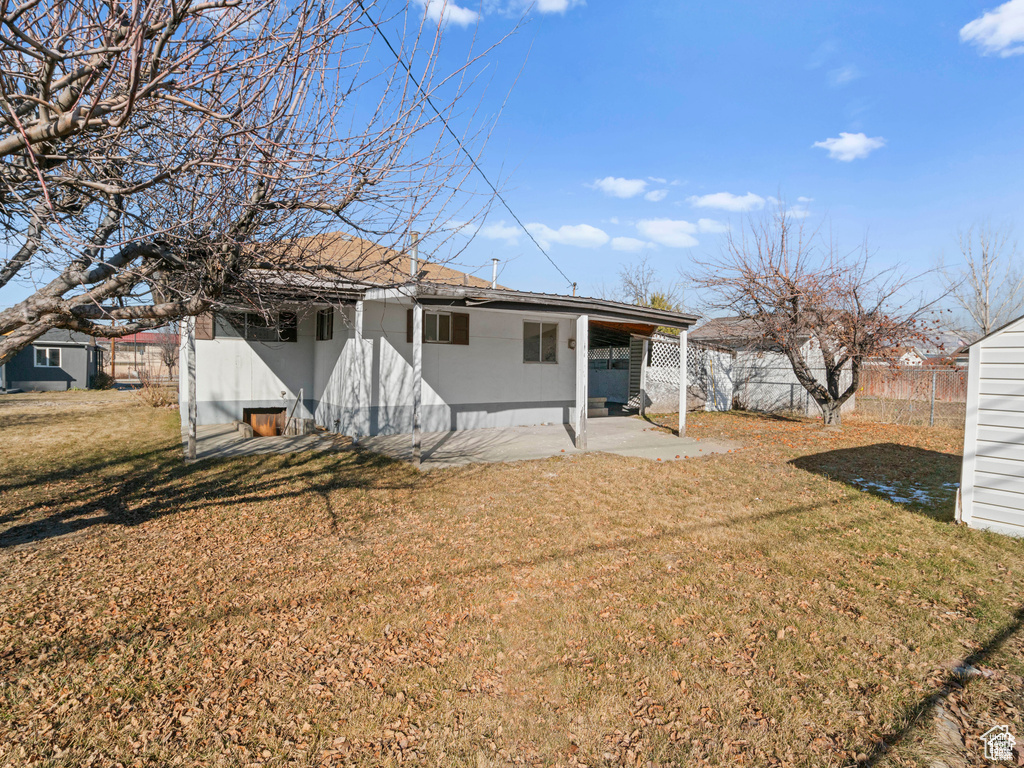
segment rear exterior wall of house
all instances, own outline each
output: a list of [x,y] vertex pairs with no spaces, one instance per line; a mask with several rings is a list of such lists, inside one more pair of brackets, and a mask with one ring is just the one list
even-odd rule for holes
[[[413,424],[412,345],[407,336],[407,314],[410,304],[397,301],[364,301],[361,339],[356,335],[354,306],[334,310],[332,339],[316,340],[316,311],[299,312],[296,341],[265,342],[223,337],[196,341],[198,424],[212,424],[241,419],[245,408],[291,407],[302,388],[303,400],[296,413],[332,431],[359,436],[411,432]],[[574,317],[476,309],[426,308],[425,313],[465,313],[469,319],[469,344],[423,342],[422,427],[426,432],[571,422],[575,403],[575,354],[568,341],[576,335]],[[524,362],[524,325],[525,321],[557,325],[555,362]],[[182,387],[187,387],[187,377],[182,375]]]

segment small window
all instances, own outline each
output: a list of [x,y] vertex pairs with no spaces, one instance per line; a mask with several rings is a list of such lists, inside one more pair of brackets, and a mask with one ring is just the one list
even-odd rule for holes
[[246,315],[246,339],[251,340],[268,342],[277,341],[279,336],[277,325],[272,318],[268,318],[260,314],[254,314],[250,313]]
[[214,320],[214,335],[218,338],[246,338],[246,313],[236,313],[216,312]]
[[292,312],[282,312],[278,315],[265,316],[259,313],[217,313],[214,320],[216,338],[243,338],[250,341],[273,342],[297,342],[297,315]]
[[425,312],[423,320],[424,322],[424,341],[428,343],[451,343],[452,339],[452,317],[450,313]]
[[35,367],[52,367],[59,368],[61,364],[61,354],[59,348],[45,348],[35,347]]
[[557,323],[544,323],[528,321],[524,323],[523,358],[525,363],[557,363],[557,349],[558,327]]
[[317,312],[316,321],[316,341],[325,341],[333,339],[333,325],[334,313],[333,309],[322,309]]
[[280,312],[278,320],[278,340],[285,342],[297,342],[298,317],[296,313],[292,312]]

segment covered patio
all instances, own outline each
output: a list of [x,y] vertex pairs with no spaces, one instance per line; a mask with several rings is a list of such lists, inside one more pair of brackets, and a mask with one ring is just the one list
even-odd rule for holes
[[[679,425],[676,439],[686,438],[687,374],[687,332],[697,319],[694,315],[583,297],[508,291],[474,291],[471,296],[460,290],[452,297],[449,290],[434,287],[427,292],[415,291],[409,318],[409,337],[412,343],[413,434],[411,447],[406,437],[403,453],[407,450],[414,464],[420,464],[424,457],[423,406],[423,324],[425,307],[475,307],[502,312],[527,313],[571,319],[575,331],[568,343],[575,360],[575,391],[571,409],[570,430],[564,430],[571,439],[571,447],[577,451],[602,450],[591,446],[591,414],[606,416],[608,411],[600,401],[608,398],[592,396],[592,386],[596,380],[592,366],[592,343],[594,352],[606,351],[611,361],[612,350],[628,349],[628,381],[623,390],[625,407],[635,400],[637,412],[643,415],[648,401],[645,377],[651,336],[661,327],[678,331],[679,357],[678,398]],[[447,443],[460,441],[454,435],[445,439]],[[395,435],[396,450],[403,439]],[[460,440],[472,442],[471,435]],[[393,445],[389,439],[384,445]]]

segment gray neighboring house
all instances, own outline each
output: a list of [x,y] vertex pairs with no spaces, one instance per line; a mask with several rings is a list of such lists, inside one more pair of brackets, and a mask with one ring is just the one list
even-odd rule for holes
[[[731,370],[721,372],[728,377],[731,393],[737,408],[768,413],[781,412],[797,413],[810,417],[820,416],[822,410],[797,379],[789,360],[781,348],[765,339],[752,321],[737,317],[722,317],[708,320],[688,334],[695,346],[705,345],[732,352]],[[809,334],[801,339],[800,352],[819,381],[824,383],[824,362],[816,341]],[[843,414],[855,410],[855,395],[842,406]],[[848,367],[841,376],[841,387],[849,386],[851,374]]]
[[18,353],[0,369],[0,388],[5,390],[50,391],[88,388],[102,368],[103,351],[93,337],[77,332],[52,328]]

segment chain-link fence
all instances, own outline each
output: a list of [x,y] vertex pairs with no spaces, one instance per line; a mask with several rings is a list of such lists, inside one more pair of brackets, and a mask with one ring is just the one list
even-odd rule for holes
[[966,409],[967,369],[936,368],[917,366],[881,366],[866,366],[861,370],[857,395],[857,417],[884,423],[963,427]]

